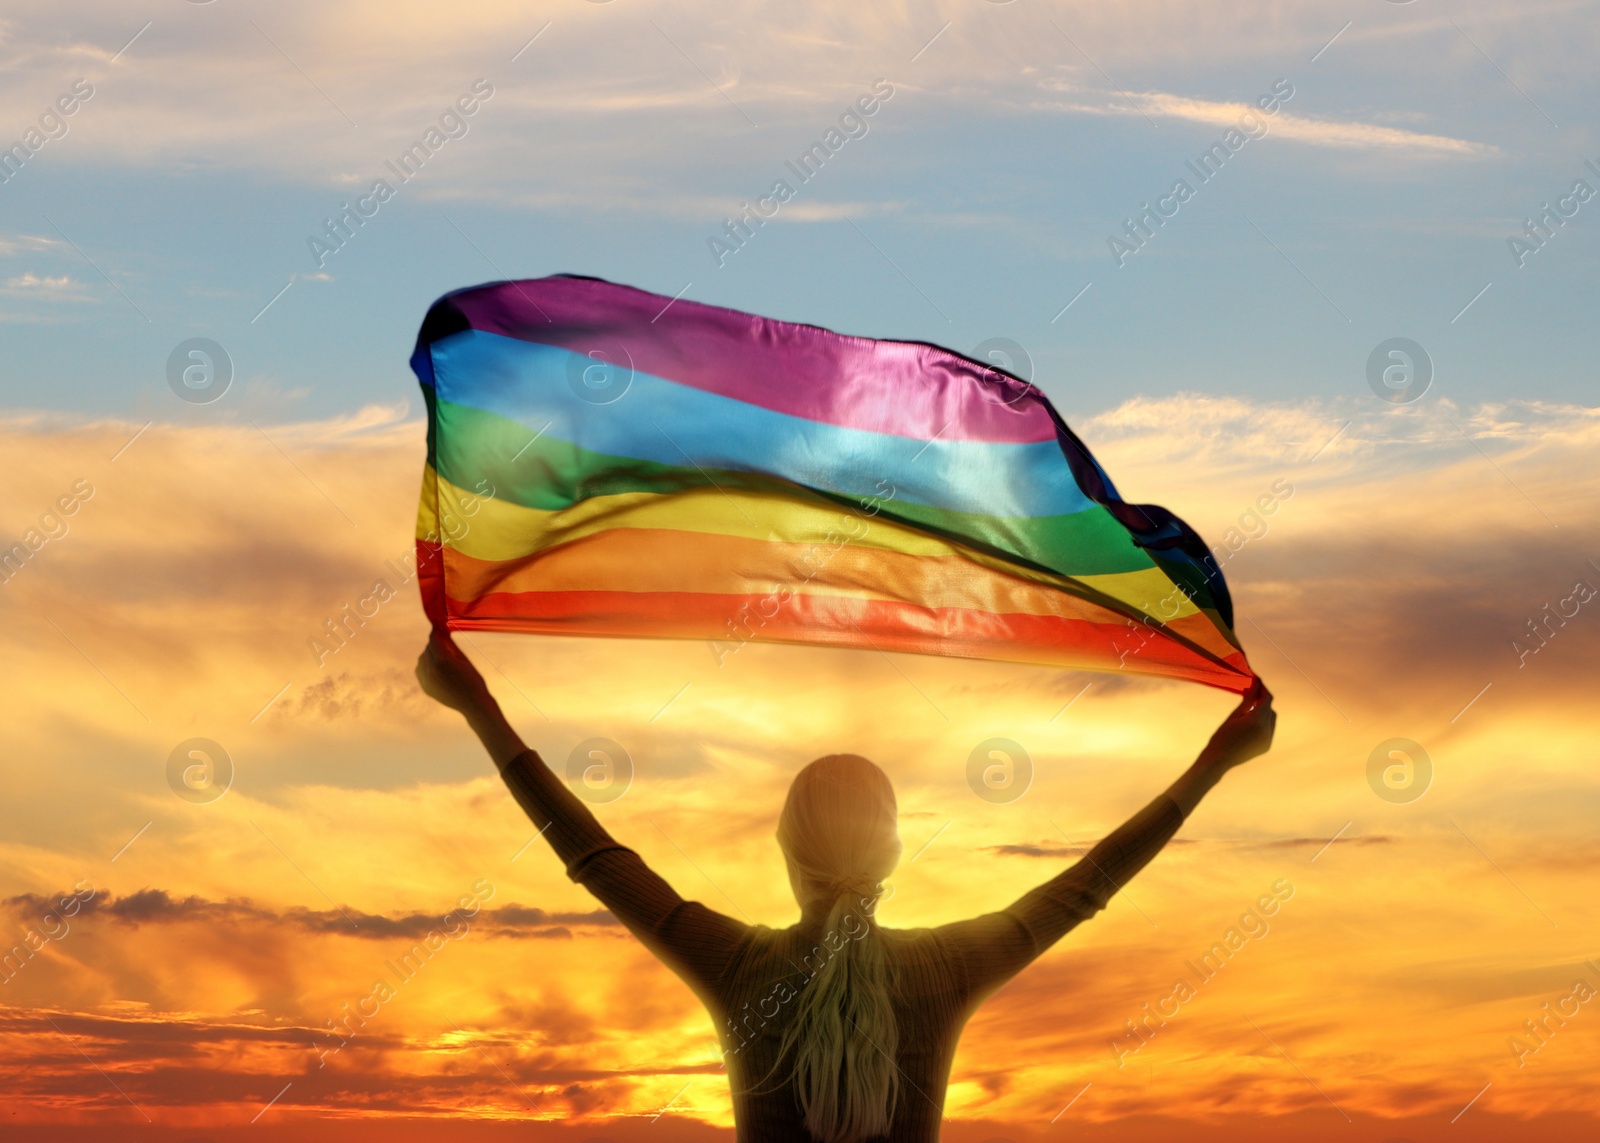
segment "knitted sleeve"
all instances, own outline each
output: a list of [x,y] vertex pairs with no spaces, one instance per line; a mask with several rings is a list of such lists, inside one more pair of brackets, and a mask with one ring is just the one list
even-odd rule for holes
[[748,927],[695,901],[686,901],[632,850],[618,844],[587,808],[531,749],[509,762],[501,773],[512,794],[564,864],[569,878],[585,887],[670,968],[700,992],[713,992],[726,972]]
[[1167,844],[1185,820],[1175,802],[1164,793],[1096,845],[1088,854],[1058,876],[1033,889],[1004,910],[936,928],[935,933],[966,977],[969,997],[975,1001],[993,992],[1077,925],[1104,908],[1109,900]]

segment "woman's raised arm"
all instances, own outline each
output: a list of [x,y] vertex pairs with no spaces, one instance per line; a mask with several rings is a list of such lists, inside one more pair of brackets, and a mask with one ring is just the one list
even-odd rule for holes
[[489,752],[512,794],[566,867],[568,877],[584,886],[646,945],[691,984],[709,989],[721,978],[747,926],[697,903],[685,900],[648,867],[636,852],[619,844],[593,815],[510,726],[477,670],[447,634],[435,633],[419,658],[416,672],[423,691],[444,705],[461,712]]
[[1159,853],[1208,791],[1231,769],[1269,750],[1276,725],[1271,693],[1258,680],[1216,732],[1190,768],[1163,793],[1100,842],[1068,870],[1031,891],[1004,910],[936,929],[966,973],[974,1002],[1000,986],[1077,925],[1105,907],[1110,898]]
[[1187,818],[1200,801],[1228,771],[1270,750],[1275,731],[1276,714],[1272,706],[1273,696],[1258,678],[1214,734],[1193,765],[1166,792]]

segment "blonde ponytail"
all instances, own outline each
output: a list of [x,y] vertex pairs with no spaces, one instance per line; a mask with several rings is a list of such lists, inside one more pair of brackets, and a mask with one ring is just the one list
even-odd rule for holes
[[886,775],[868,760],[852,755],[832,755],[813,762],[795,777],[777,829],[798,892],[829,903],[821,945],[807,961],[818,961],[810,980],[802,987],[782,1038],[779,1059],[793,1051],[792,1077],[808,1131],[820,1143],[852,1143],[888,1134],[899,1094],[898,1031],[892,1000],[893,985],[883,940],[874,916],[883,883],[900,856],[894,793]]

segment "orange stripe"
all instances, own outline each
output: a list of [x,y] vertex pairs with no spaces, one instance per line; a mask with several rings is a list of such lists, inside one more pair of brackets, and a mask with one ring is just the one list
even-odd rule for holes
[[851,545],[799,544],[676,530],[619,528],[592,534],[518,560],[486,562],[445,547],[447,591],[454,600],[471,600],[494,592],[513,593],[586,590],[760,596],[781,586],[812,595],[864,596],[934,607],[962,607],[984,611],[1068,615],[1121,623],[1105,607],[984,568],[958,558],[906,554]]
[[[810,595],[876,599],[926,608],[1070,618],[1126,628],[1124,612],[1053,587],[991,569],[954,556],[916,555],[854,545],[800,544],[664,529],[616,528],[586,536],[518,560],[482,561],[447,546],[444,550],[446,583],[452,600],[473,600],[495,592],[516,594],[558,591],[610,591],[761,596],[781,586]],[[1237,652],[1204,615],[1196,613],[1166,625],[1223,660]]]

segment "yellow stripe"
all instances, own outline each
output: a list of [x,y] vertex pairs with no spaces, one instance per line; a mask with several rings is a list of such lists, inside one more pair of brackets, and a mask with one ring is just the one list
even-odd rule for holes
[[837,544],[842,538],[859,547],[932,557],[956,557],[1002,573],[1071,591],[1077,583],[1168,622],[1199,611],[1159,568],[1114,574],[1065,577],[1023,567],[882,518],[861,516],[819,498],[814,502],[768,494],[701,488],[668,495],[636,491],[588,498],[562,510],[542,510],[524,507],[455,486],[426,465],[418,521],[418,538],[437,540],[442,527],[444,541],[454,549],[481,561],[497,562],[521,559],[545,549],[616,528],[663,529],[798,544]]
[[431,464],[425,464],[420,495],[416,527],[416,538],[429,542],[441,542],[438,524],[438,514],[436,505],[438,490],[438,478],[435,470]]

